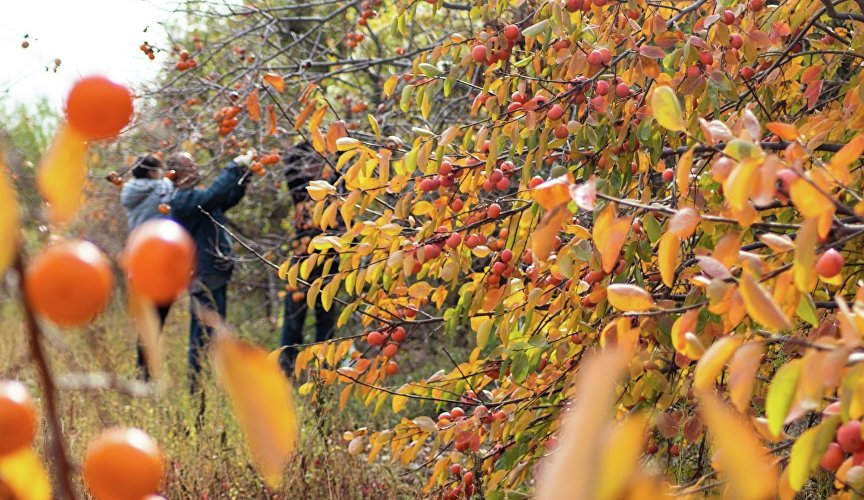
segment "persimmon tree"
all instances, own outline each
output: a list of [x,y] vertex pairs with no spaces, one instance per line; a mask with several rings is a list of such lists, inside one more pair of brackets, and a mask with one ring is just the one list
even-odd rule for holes
[[[586,498],[722,492],[733,498],[791,497],[816,480],[849,496],[864,489],[860,420],[864,413],[860,384],[864,311],[860,289],[862,112],[860,75],[862,6],[849,1],[711,2],[573,0],[533,2],[481,0],[466,3],[387,1],[383,3],[262,3],[231,9],[203,7],[207,23],[174,50],[177,59],[156,93],[175,107],[154,108],[152,119],[179,126],[167,146],[206,149],[216,158],[250,147],[280,152],[300,134],[339,175],[338,182],[314,181],[307,187],[322,234],[299,246],[289,260],[273,263],[290,286],[305,289],[307,301],[340,308],[341,338],[306,348],[297,359],[296,374],[309,376],[299,393],[315,399],[326,384],[338,387],[340,405],[355,397],[377,412],[385,408],[404,417],[391,429],[358,429],[346,435],[348,451],[423,466],[427,493],[453,498],[477,495],[495,498],[532,494],[552,498],[564,491]],[[448,336],[468,336],[475,347],[468,357],[408,378],[399,378],[400,342],[418,336],[432,344]],[[307,280],[319,264],[325,271],[319,279]]]

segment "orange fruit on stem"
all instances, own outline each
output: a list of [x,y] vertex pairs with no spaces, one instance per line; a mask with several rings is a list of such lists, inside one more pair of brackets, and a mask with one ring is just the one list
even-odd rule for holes
[[118,428],[105,431],[90,444],[84,458],[83,476],[88,489],[95,499],[126,500],[139,500],[147,496],[158,492],[164,472],[164,460],[158,445],[147,433],[135,428],[122,429]]
[[38,424],[35,405],[30,396],[25,386],[19,382],[13,381],[1,381],[0,386],[0,457],[14,452],[31,444],[35,437]]
[[109,260],[94,244],[84,241],[69,241],[45,248],[31,263],[25,272],[24,281],[26,300],[36,313],[61,326],[74,326],[90,322],[108,303],[113,285],[113,277]]
[[131,289],[158,304],[166,304],[171,302],[186,289],[191,279],[195,263],[195,244],[185,229],[176,222],[166,219],[155,219],[146,222],[136,228],[130,235],[123,257],[127,280]]
[[67,97],[65,114],[69,124],[89,139],[103,138],[115,136],[130,122],[133,112],[132,96],[128,88],[100,76],[91,76],[79,80],[73,87]]

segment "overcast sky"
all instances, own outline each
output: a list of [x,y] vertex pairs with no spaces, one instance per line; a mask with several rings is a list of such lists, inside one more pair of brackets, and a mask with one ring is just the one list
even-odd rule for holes
[[[41,96],[47,96],[59,111],[65,95],[73,82],[79,77],[97,73],[105,75],[119,82],[134,84],[152,77],[158,69],[161,56],[157,53],[156,61],[150,61],[139,48],[142,42],[162,45],[166,34],[160,22],[170,18],[172,7],[177,5],[177,0],[3,0],[0,20],[0,100],[32,103]],[[53,70],[55,57],[62,61],[55,74]],[[30,45],[26,49],[20,44],[26,39]]]

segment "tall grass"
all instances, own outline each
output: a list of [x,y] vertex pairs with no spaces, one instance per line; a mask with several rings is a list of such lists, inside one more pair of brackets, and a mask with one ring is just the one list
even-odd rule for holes
[[[372,416],[356,403],[339,412],[335,400],[319,399],[314,406],[308,401],[298,397],[302,432],[298,453],[286,468],[284,486],[277,491],[268,490],[253,467],[249,450],[231,413],[225,395],[217,388],[212,374],[208,371],[202,396],[192,398],[187,391],[186,351],[189,316],[187,299],[176,302],[163,331],[166,373],[164,389],[143,395],[136,394],[135,335],[121,296],[117,298],[95,323],[79,329],[62,331],[45,324],[45,343],[54,376],[62,388],[59,401],[63,431],[76,472],[75,482],[81,498],[87,498],[78,470],[88,443],[103,429],[114,426],[131,426],[143,429],[159,442],[166,456],[167,472],[163,494],[168,498],[383,498],[412,497],[419,488],[416,480],[399,478],[399,470],[379,463],[368,464],[360,458],[348,455],[341,437],[343,430],[363,425],[376,426]],[[29,360],[21,311],[14,291],[0,289],[0,379],[19,379],[29,387],[41,409],[41,396],[35,372]],[[274,348],[277,338],[268,320],[262,319],[260,323],[248,322],[238,327],[242,335],[267,348]],[[37,444],[50,469],[50,458],[46,452],[47,431],[43,419]],[[233,315],[231,310],[245,307],[232,296],[229,300],[229,323]]]

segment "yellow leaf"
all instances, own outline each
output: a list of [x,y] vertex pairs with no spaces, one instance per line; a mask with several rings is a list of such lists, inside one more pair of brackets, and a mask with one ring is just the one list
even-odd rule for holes
[[790,196],[793,203],[805,218],[810,218],[819,217],[824,214],[833,215],[835,208],[834,201],[825,195],[810,183],[812,182],[799,177],[792,182],[790,189]]
[[285,375],[278,365],[269,361],[267,352],[255,346],[235,339],[221,327],[218,332],[213,351],[215,369],[221,384],[230,397],[235,415],[245,434],[256,461],[257,466],[269,486],[277,487],[281,484],[284,467],[296,450],[299,428],[291,387]]
[[690,207],[686,207],[677,211],[670,220],[668,224],[667,230],[682,239],[687,238],[693,234],[701,219],[701,215],[694,209]]
[[71,127],[63,125],[57,132],[47,153],[41,159],[38,174],[38,183],[40,191],[49,205],[52,218],[55,222],[64,222],[69,220],[77,211],[83,200],[84,188],[87,175],[87,166],[86,162],[87,146],[83,137]]
[[20,214],[16,194],[14,189],[8,179],[5,165],[0,162],[0,276],[1,278],[16,253],[19,235]]
[[560,230],[564,222],[571,218],[571,214],[566,205],[562,204],[546,213],[530,237],[531,244],[531,248],[535,256],[541,260],[547,260],[555,248],[555,238]]
[[803,292],[808,292],[813,289],[816,283],[815,265],[816,261],[816,248],[818,241],[818,219],[814,218],[809,218],[802,225],[798,232],[798,235],[795,241],[795,250],[793,267],[794,271],[794,279],[797,289]]
[[162,368],[163,354],[161,348],[159,332],[160,328],[156,305],[150,300],[135,293],[130,293],[128,298],[130,311],[141,340],[141,344],[146,355],[147,366],[154,379],[158,379],[162,372]]
[[409,288],[408,292],[409,296],[417,299],[424,298],[428,298],[432,291],[432,287],[424,281],[412,284]]
[[380,141],[381,139],[381,134],[380,127],[375,117],[371,114],[367,114],[368,120],[377,140]]
[[826,167],[842,186],[850,183],[852,179],[850,173],[849,166],[856,162],[864,151],[864,132],[853,138],[850,142],[845,145],[834,155],[829,163]]
[[795,248],[795,245],[788,236],[771,233],[764,233],[757,235],[758,239],[772,250],[776,252],[783,252],[791,250]]
[[762,342],[750,342],[737,349],[729,363],[728,378],[727,384],[731,401],[737,410],[742,413],[746,413],[749,407],[755,381],[765,347]]
[[797,140],[800,134],[794,125],[775,122],[769,122],[766,126],[769,130],[785,141],[792,141]]
[[716,380],[726,363],[743,341],[743,337],[739,336],[728,336],[720,339],[712,344],[700,359],[696,367],[694,375],[694,387],[698,390],[706,391],[713,389]]
[[685,124],[683,114],[683,110],[675,92],[670,86],[661,86],[654,89],[651,99],[651,105],[652,111],[657,122],[666,129],[673,131],[681,131],[685,130]]
[[606,452],[601,454],[595,499],[615,499],[620,498],[628,484],[628,481],[639,466],[639,459],[644,452],[643,441],[648,421],[646,415],[640,414],[629,418],[612,429],[612,434],[604,444]]
[[27,500],[47,500],[51,498],[51,484],[48,475],[35,450],[29,447],[25,447],[11,454],[0,456],[0,492],[4,493],[2,498],[6,498],[5,493],[12,493],[9,498]]
[[609,273],[615,268],[618,262],[620,252],[625,242],[631,226],[631,218],[626,216],[620,218],[616,217],[616,208],[614,204],[609,204],[596,216],[592,233],[593,240],[601,256],[601,261],[604,272]]
[[691,170],[693,164],[694,150],[692,147],[680,157],[675,171],[676,175],[676,186],[678,190],[679,197],[686,198],[689,190]]
[[336,194],[336,188],[328,182],[323,180],[312,180],[306,188],[306,189],[310,197],[315,201],[321,201],[329,195]]
[[531,196],[540,206],[546,210],[551,210],[563,204],[567,204],[571,200],[570,193],[570,187],[572,183],[567,174],[544,182],[531,190]]
[[755,175],[759,167],[762,162],[761,158],[748,158],[742,160],[732,171],[723,184],[724,191],[724,195],[733,209],[737,211],[743,211],[747,206],[752,191],[755,185]]
[[612,306],[623,311],[631,311],[640,312],[649,310],[655,306],[654,300],[646,290],[636,285],[624,284],[612,284],[607,287],[607,299]]
[[389,77],[385,81],[383,85],[383,93],[385,97],[390,97],[395,89],[395,88],[399,81],[399,75],[393,75]]
[[788,470],[789,474],[789,484],[794,491],[800,491],[806,483],[812,471],[818,467],[821,458],[833,440],[837,427],[841,420],[835,416],[824,419],[819,425],[806,430],[796,439],[791,451]]
[[598,464],[602,463],[602,454],[607,451],[600,439],[610,418],[611,408],[617,396],[615,391],[619,378],[623,376],[632,351],[620,347],[606,348],[584,360],[573,387],[565,396],[572,397],[572,405],[569,412],[563,413],[559,448],[540,471],[540,478],[537,482],[536,498],[540,500],[556,500],[562,498],[562,492],[567,492],[566,498],[587,500],[596,497],[599,486]]
[[792,324],[772,298],[756,281],[750,273],[745,272],[742,277],[739,284],[739,289],[748,315],[755,321],[772,330],[787,330],[792,328]]
[[280,93],[284,91],[285,84],[283,76],[273,73],[266,73],[262,78],[265,82],[269,84]]
[[696,323],[699,315],[699,309],[685,311],[673,324],[670,334],[673,345],[676,351],[691,359],[699,359],[701,352],[697,351],[693,342],[688,342],[688,337],[695,334]]
[[257,88],[256,88],[251,91],[247,97],[246,102],[246,106],[249,117],[254,121],[258,122],[261,116],[261,112],[259,96],[259,92]]
[[671,288],[674,283],[674,277],[680,258],[680,238],[671,232],[665,232],[661,238],[658,250],[658,265],[662,280],[666,286]]
[[758,499],[773,498],[776,492],[778,472],[771,455],[762,444],[751,426],[744,420],[733,412],[712,393],[704,393],[701,398],[702,418],[711,432],[712,440],[717,448],[718,453],[715,457],[723,473],[729,478],[729,498],[748,499]]
[[800,358],[789,361],[780,367],[775,374],[769,386],[765,403],[765,409],[768,422],[768,429],[773,436],[778,436],[782,431],[797,391],[798,381],[801,374],[802,362]]

